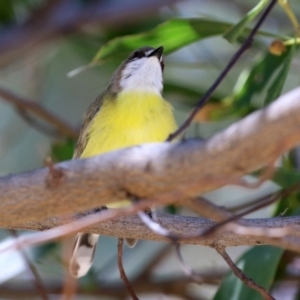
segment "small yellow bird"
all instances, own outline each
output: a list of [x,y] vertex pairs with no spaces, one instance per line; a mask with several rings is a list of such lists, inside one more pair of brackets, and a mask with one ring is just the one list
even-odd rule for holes
[[[112,77],[109,85],[104,92],[95,101],[88,109],[84,119],[79,138],[74,154],[74,159],[91,157],[114,150],[122,148],[150,142],[158,142],[166,140],[170,133],[174,132],[177,126],[173,114],[171,105],[162,98],[164,65],[163,58],[163,47],[156,48],[148,47],[144,47],[135,51],[121,64]],[[79,233],[76,238],[75,244],[70,263],[70,271],[72,276],[77,277],[85,276],[92,264],[99,235],[93,234]],[[129,204],[124,201],[107,206],[110,207],[119,207]],[[128,240],[129,246],[135,246],[135,240]]]

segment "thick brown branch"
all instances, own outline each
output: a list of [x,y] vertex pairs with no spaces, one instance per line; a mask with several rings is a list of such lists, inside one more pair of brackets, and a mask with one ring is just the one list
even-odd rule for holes
[[[213,247],[217,245],[229,247],[245,245],[251,246],[268,244],[281,247],[295,251],[300,252],[300,216],[294,217],[284,217],[256,219],[243,219],[243,224],[249,226],[249,230],[243,233],[234,231],[234,226],[229,229],[225,228],[222,232],[217,231],[214,235],[181,240],[180,243],[185,244],[203,245]],[[138,216],[123,216],[116,219],[85,228],[84,232],[90,232],[122,238],[132,238],[157,241],[169,241],[168,237],[164,237],[156,234],[147,227],[143,223]],[[215,225],[215,222],[201,218],[180,216],[158,213],[158,220],[160,224],[174,234],[186,236],[197,233],[201,230],[206,230]],[[15,227],[15,229],[39,230],[43,230],[62,225],[70,221],[70,218],[53,218],[39,223],[27,223]],[[269,233],[276,233],[284,230],[286,233],[286,237],[275,238]]]
[[162,202],[166,200],[176,202],[217,188],[228,184],[237,182],[240,177],[267,164],[277,156],[298,144],[300,140],[300,87],[282,97],[265,109],[256,112],[208,139],[204,141],[196,140],[190,140],[179,143],[163,143],[144,145],[113,152],[100,156],[84,160],[75,160],[62,163],[55,166],[62,174],[62,178],[58,185],[50,185],[51,177],[47,168],[41,169],[20,174],[7,176],[0,179],[0,227],[13,227],[20,223],[41,220],[54,216],[82,211],[133,196],[142,199],[155,199]]

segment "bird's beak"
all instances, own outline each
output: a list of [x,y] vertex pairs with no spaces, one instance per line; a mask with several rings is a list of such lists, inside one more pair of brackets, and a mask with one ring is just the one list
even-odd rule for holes
[[159,60],[161,59],[164,49],[164,48],[165,47],[161,46],[155,49],[150,53],[149,52],[148,57],[156,56]]

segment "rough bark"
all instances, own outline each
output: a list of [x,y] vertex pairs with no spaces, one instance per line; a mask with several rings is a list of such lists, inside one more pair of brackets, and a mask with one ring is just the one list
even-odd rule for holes
[[45,168],[0,178],[0,227],[7,227],[30,221],[38,221],[55,216],[81,211],[126,198],[129,194],[141,198],[153,198],[172,193],[174,201],[197,194],[202,194],[227,184],[236,182],[241,176],[258,169],[271,162],[280,154],[298,144],[300,140],[300,87],[281,97],[267,108],[258,111],[239,121],[204,141],[196,140],[191,140],[175,143],[161,143],[144,145],[113,152],[89,159],[68,161],[56,165],[54,170]]

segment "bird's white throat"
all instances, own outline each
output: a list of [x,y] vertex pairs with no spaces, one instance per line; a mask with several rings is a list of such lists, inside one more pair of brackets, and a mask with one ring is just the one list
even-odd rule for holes
[[162,71],[159,60],[155,57],[145,57],[138,59],[134,60],[127,63],[122,72],[121,77],[120,84],[122,91],[129,91],[133,90],[138,91],[142,91],[154,93],[161,94],[163,87],[163,82]]

